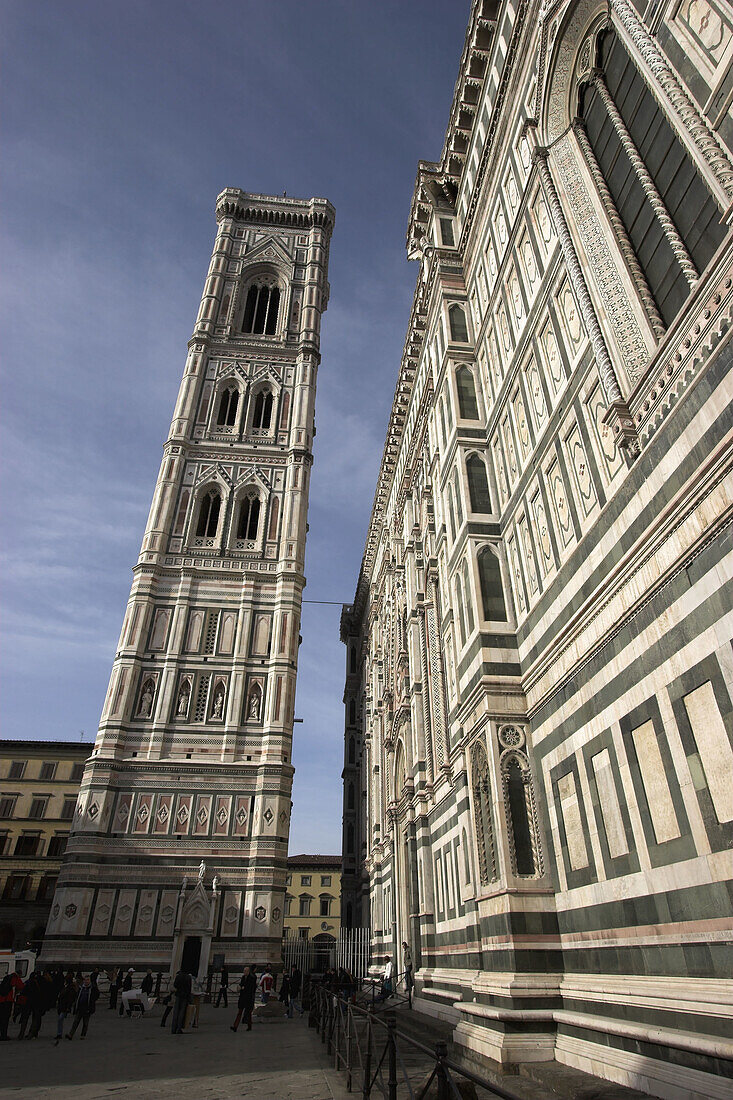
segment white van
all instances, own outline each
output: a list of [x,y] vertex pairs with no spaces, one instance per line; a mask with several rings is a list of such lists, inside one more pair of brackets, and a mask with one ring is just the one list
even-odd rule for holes
[[29,950],[24,951],[0,950],[0,980],[7,974],[17,973],[25,982],[31,973],[35,970],[36,958],[36,953]]

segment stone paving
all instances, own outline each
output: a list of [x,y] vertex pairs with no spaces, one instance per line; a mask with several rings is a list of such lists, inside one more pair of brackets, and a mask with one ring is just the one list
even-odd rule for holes
[[10,1040],[0,1046],[0,1097],[18,1097],[27,1100],[115,1100],[133,1096],[138,1100],[167,1100],[171,1098],[191,1100],[241,1100],[346,1100],[345,1079],[333,1070],[316,1033],[307,1027],[306,1018],[289,1020],[255,1020],[251,1033],[241,1029],[235,1034],[229,1029],[237,1009],[203,1006],[198,1029],[176,1036],[160,1027],[160,1008],[140,1020],[121,1017],[102,1005],[92,1017],[87,1037],[54,1045],[56,1012],[45,1015],[38,1039],[17,1041],[18,1025],[10,1025]]

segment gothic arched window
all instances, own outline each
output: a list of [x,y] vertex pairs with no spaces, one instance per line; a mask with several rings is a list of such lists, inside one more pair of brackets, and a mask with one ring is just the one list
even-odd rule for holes
[[235,426],[239,397],[239,390],[234,386],[229,386],[223,390],[221,394],[217,416],[217,425],[231,427]]
[[491,513],[491,504],[486,467],[484,461],[475,453],[468,456],[466,463],[466,468],[471,509],[474,513]]
[[[497,876],[491,796],[491,788],[487,756],[483,743],[477,740],[471,751],[471,772],[475,835],[480,883],[486,885],[495,880]],[[470,873],[468,860],[466,866],[467,881]]]
[[217,533],[221,504],[221,495],[218,489],[212,487],[203,497],[201,501],[196,532],[196,537],[215,537]]
[[273,401],[273,393],[268,389],[262,389],[256,394],[254,400],[252,423],[254,429],[265,431],[269,431],[272,419]]
[[478,569],[484,620],[507,622],[507,614],[499,560],[497,556],[489,546],[484,546],[478,553]]
[[250,285],[246,298],[242,329],[244,333],[276,335],[280,299],[280,291],[278,287],[262,281],[255,281]]
[[464,561],[461,572],[463,583],[466,613],[468,633],[471,634],[475,628],[475,624],[469,575],[467,562]]
[[513,842],[512,846],[515,872],[519,875],[534,875],[536,871],[533,837],[531,777],[527,763],[515,753],[508,753],[502,764],[502,776],[504,787],[505,801],[510,821]]
[[597,162],[665,324],[669,325],[685,301],[693,284],[726,235],[726,227],[721,224],[721,211],[630,56],[611,29],[601,36],[596,67],[580,94],[579,111],[587,131],[587,154]]
[[456,371],[456,379],[459,407],[459,414],[461,418],[474,420],[479,419],[479,412],[474,378],[472,373],[466,366],[461,366]]
[[349,724],[354,725],[356,721],[356,704],[354,699],[351,699],[349,703]]
[[456,302],[449,306],[448,313],[450,333],[450,340],[458,342],[468,342],[468,333],[465,313],[463,307]]
[[246,540],[255,540],[258,534],[260,510],[260,501],[258,497],[246,496],[241,503],[237,531],[237,539]]
[[458,469],[456,469],[453,477],[453,481],[455,493],[456,515],[458,527],[460,527],[463,522],[463,515],[462,502]]
[[463,598],[461,575],[457,575],[454,581],[454,587],[456,606],[460,628],[461,643],[465,645],[466,637],[466,625]]

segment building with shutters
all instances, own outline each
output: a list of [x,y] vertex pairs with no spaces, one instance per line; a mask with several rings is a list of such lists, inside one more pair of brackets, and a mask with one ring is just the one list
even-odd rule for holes
[[408,224],[407,252],[419,270],[355,599],[341,615],[346,657],[342,913],[346,927],[370,926],[373,967],[409,941],[417,977],[418,1007],[452,1022],[458,1046],[506,1064],[554,1058],[659,1096],[703,1100],[730,1095],[733,1054],[730,1032],[733,801],[732,400],[733,232],[733,23],[729,6],[717,0],[560,0],[474,0],[440,159],[420,162]]
[[79,742],[31,741],[3,741],[0,745],[0,948],[23,950],[30,942],[37,950],[43,938],[57,879],[75,811],[79,787],[91,745]]
[[280,961],[293,769],[291,759],[293,716],[321,318],[328,300],[327,266],[334,211],[325,199],[300,200],[226,189],[216,201],[216,239],[137,564],[95,745],[85,770],[66,855],[53,900],[43,954],[44,962],[113,964],[206,974],[210,955],[223,955],[228,966]]

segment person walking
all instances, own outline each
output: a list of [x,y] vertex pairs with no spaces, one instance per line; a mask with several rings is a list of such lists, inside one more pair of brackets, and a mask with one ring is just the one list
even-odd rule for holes
[[302,1017],[303,1011],[300,996],[302,981],[302,976],[301,972],[297,966],[292,966],[290,974],[290,1001],[288,1009],[288,1016],[292,1018],[296,1009]]
[[222,967],[220,975],[220,984],[215,1007],[219,1007],[223,998],[225,1008],[228,1007],[228,983],[229,979],[227,967]]
[[122,969],[118,967],[114,967],[112,972],[109,990],[109,1009],[115,1009],[117,1005],[117,1000],[122,977]]
[[74,1005],[74,1018],[71,1029],[65,1037],[71,1041],[80,1022],[82,1026],[80,1038],[86,1038],[90,1017],[94,1013],[98,992],[92,984],[91,979],[88,975],[83,981],[81,988],[78,993]]
[[58,1045],[63,1035],[63,1025],[67,1015],[73,1011],[79,991],[76,985],[72,974],[68,974],[66,978],[65,982],[57,997],[56,1006],[58,1017],[55,1045]]
[[[128,992],[132,989],[134,976],[134,968],[130,967],[124,977],[121,989],[122,993]],[[123,1016],[125,1009],[124,999],[120,998],[120,1003],[118,1015]],[[128,1015],[130,1015],[130,1010],[128,1010]]]
[[257,981],[253,967],[246,966],[239,984],[238,1007],[238,1012],[233,1025],[230,1025],[232,1031],[237,1032],[240,1021],[244,1018],[248,1031],[252,1029],[252,1012],[255,1004],[257,985]]
[[[38,972],[34,971],[29,977],[23,990],[24,1000],[20,1016],[20,1024],[18,1039],[31,1038],[36,1020],[40,1029],[42,994]],[[26,1030],[32,1017],[31,1027],[26,1037]]]
[[174,981],[174,1004],[171,1030],[173,1034],[182,1034],[185,1023],[186,1009],[191,1000],[192,990],[192,979],[190,974],[181,968],[176,975]]
[[148,968],[146,975],[143,979],[141,985],[141,992],[146,995],[146,997],[150,998],[154,987],[154,981],[152,971]]
[[279,1001],[284,1004],[287,1011],[288,1016],[290,1016],[290,1001],[291,997],[290,988],[290,978],[289,971],[285,970],[282,975],[280,992],[279,997]]
[[262,1003],[267,1005],[274,986],[274,979],[272,974],[270,965],[268,964],[265,969],[259,980],[259,986],[262,998]]
[[9,1038],[7,1034],[13,1007],[14,997],[14,990],[12,980],[10,975],[6,974],[0,982],[0,1041],[5,1041]]

